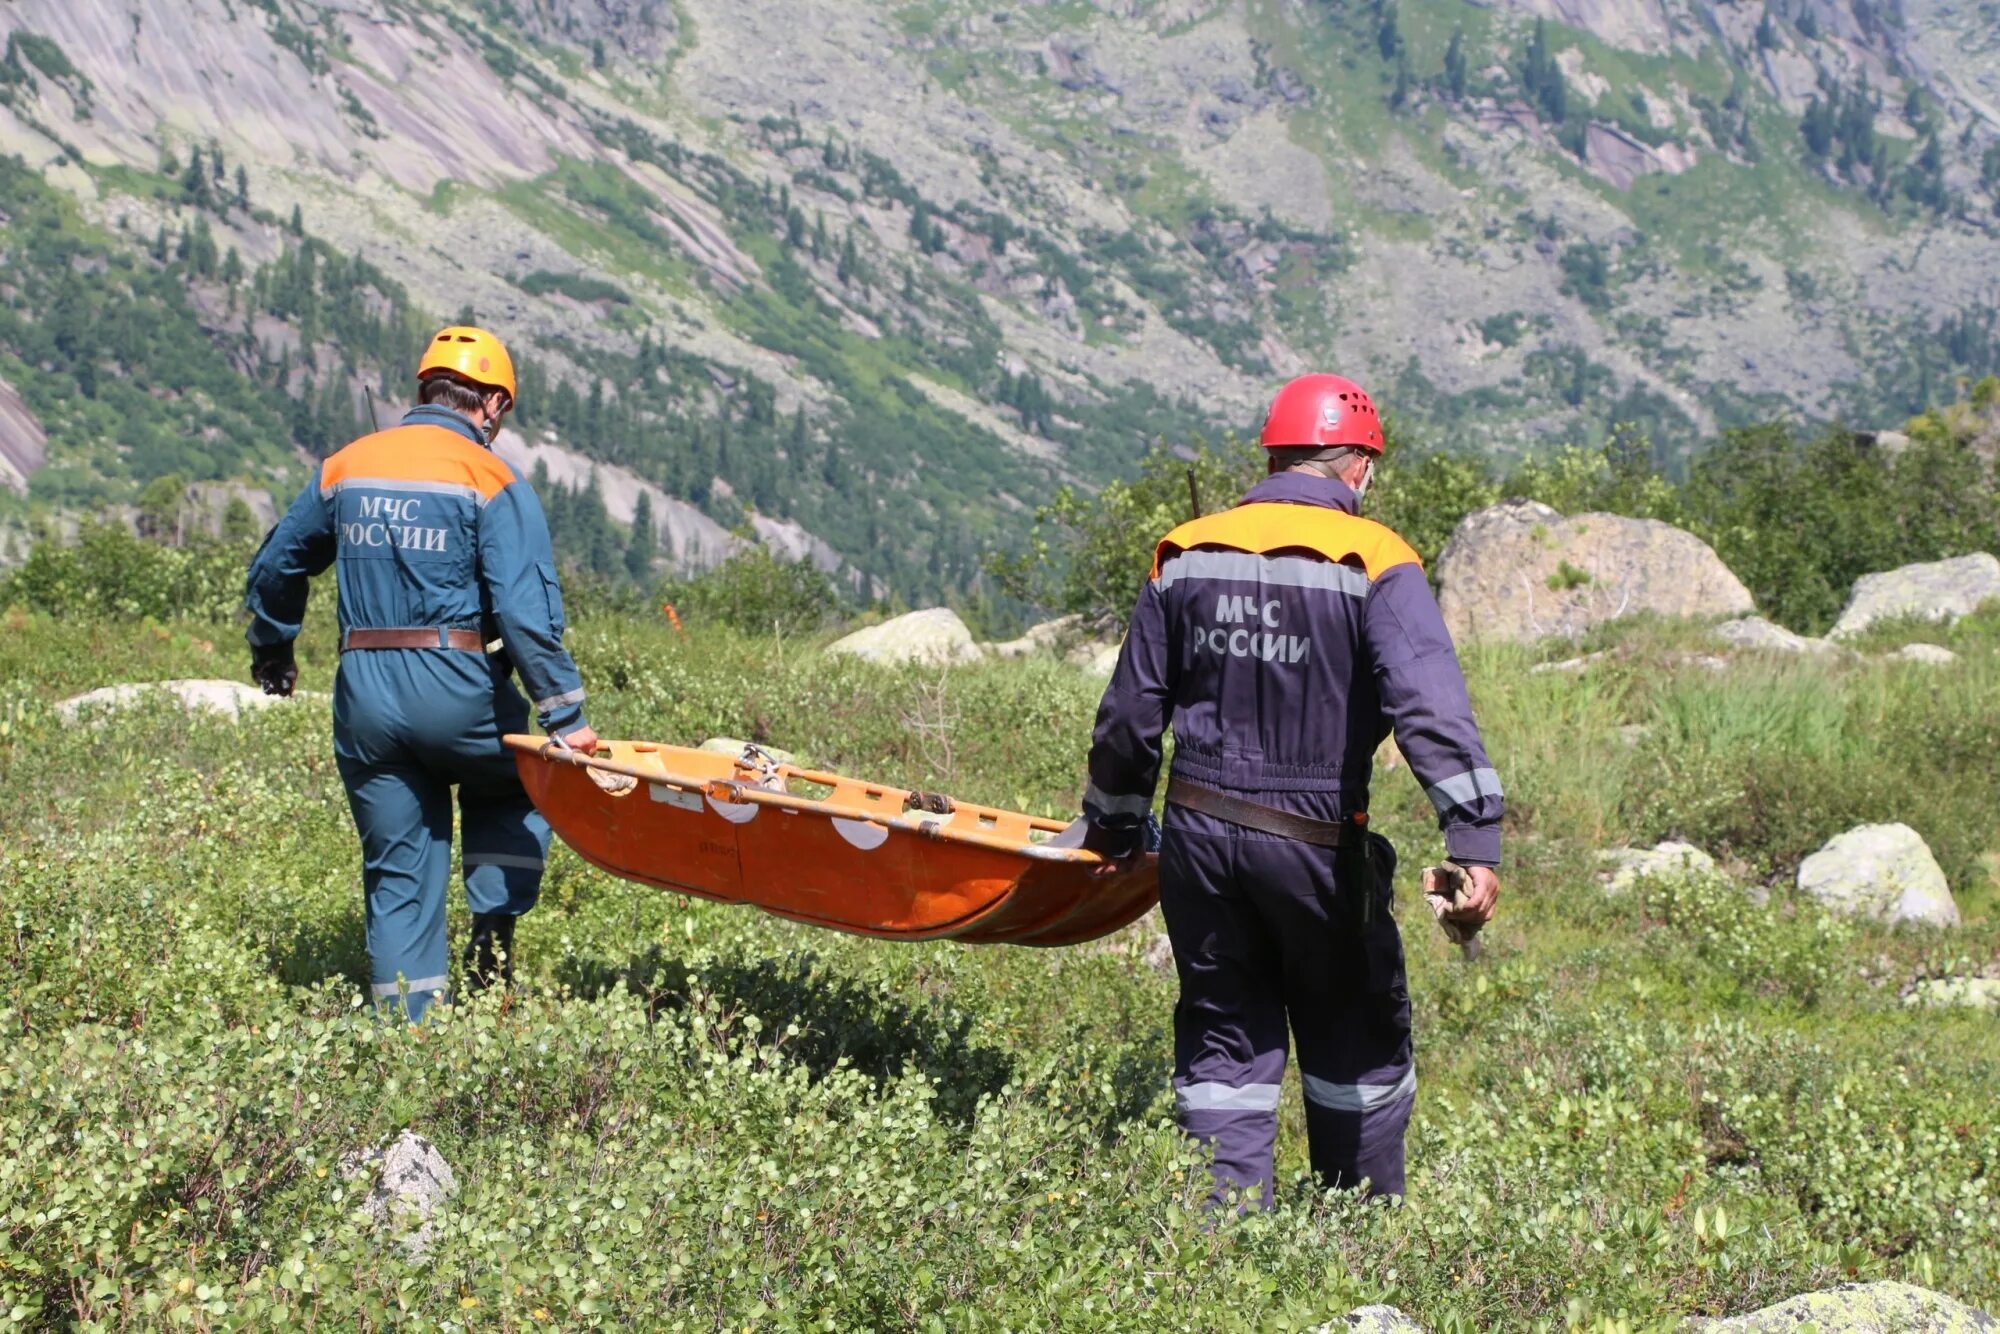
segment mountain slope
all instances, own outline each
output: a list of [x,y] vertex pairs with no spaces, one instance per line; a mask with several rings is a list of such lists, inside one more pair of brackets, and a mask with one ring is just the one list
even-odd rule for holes
[[[78,199],[84,218],[138,250],[202,212],[220,253],[239,252],[247,284],[301,243],[286,221],[395,283],[413,320],[470,312],[503,328],[529,353],[523,424],[739,527],[751,512],[800,525],[851,563],[920,598],[959,588],[1059,482],[1115,476],[1152,437],[1249,426],[1274,379],[1323,364],[1370,378],[1406,420],[1438,440],[1512,451],[1630,419],[1649,427],[1667,461],[1719,426],[1785,411],[1876,424],[1915,411],[1954,375],[2000,369],[1995,6],[1987,0],[1811,0],[1782,7],[1689,0],[1510,0],[1488,8],[1452,0],[1122,0],[1018,6],[626,0],[298,3],[293,0],[24,0],[0,12],[0,145]],[[337,398],[325,361],[353,361],[348,381],[401,388],[399,347],[347,348],[336,339],[286,389]],[[195,153],[229,195],[242,169],[248,208],[192,199],[185,180]],[[105,473],[55,437],[50,466]]]

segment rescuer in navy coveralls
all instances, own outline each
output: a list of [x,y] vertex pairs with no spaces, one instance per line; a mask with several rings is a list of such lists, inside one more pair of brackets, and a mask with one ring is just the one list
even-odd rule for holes
[[1179,971],[1174,1082],[1179,1123],[1213,1148],[1216,1203],[1232,1188],[1272,1196],[1278,1103],[1289,1029],[1298,1046],[1313,1169],[1324,1183],[1398,1196],[1404,1191],[1404,1138],[1417,1091],[1401,940],[1391,911],[1395,850],[1365,827],[1373,754],[1390,731],[1437,809],[1449,857],[1469,871],[1467,889],[1448,916],[1468,924],[1490,920],[1497,891],[1503,794],[1476,727],[1456,654],[1416,554],[1389,529],[1354,515],[1384,441],[1374,404],[1360,386],[1334,375],[1309,375],[1288,384],[1275,399],[1262,432],[1271,474],[1235,508],[1182,525],[1162,541],[1096,722],[1085,798],[1086,846],[1117,857],[1133,851],[1154,796],[1168,721],[1176,735],[1160,860],[1161,903]]
[[335,754],[362,844],[368,941],[375,998],[417,1020],[449,983],[445,909],[452,835],[451,787],[457,785],[466,891],[473,916],[466,956],[473,988],[510,977],[514,924],[537,900],[551,829],[528,799],[501,736],[526,730],[529,705],[508,678],[518,671],[543,730],[580,750],[594,750],[598,739],[583,719],[581,676],[562,642],[565,615],[545,518],[531,486],[489,451],[517,391],[511,360],[499,339],[481,329],[450,328],[433,338],[418,370],[420,404],[396,427],[362,438],[331,456],[265,540],[249,571],[246,594],[254,676],[270,694],[290,695],[297,676],[292,647],[304,615],[311,576],[336,566],[342,650],[334,701]]

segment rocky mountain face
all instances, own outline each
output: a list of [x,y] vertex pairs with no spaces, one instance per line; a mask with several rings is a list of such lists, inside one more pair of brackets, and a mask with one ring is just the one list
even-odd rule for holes
[[[696,564],[729,548],[732,529],[926,596],[959,585],[1057,484],[1113,476],[1153,438],[1250,427],[1275,379],[1315,366],[1367,378],[1404,422],[1437,442],[1516,451],[1637,421],[1669,460],[1721,426],[1784,412],[1886,425],[1949,390],[1952,377],[2000,369],[2000,4],[1979,0],[1101,0],[1089,4],[710,0],[19,0],[0,9],[0,146],[76,201],[78,223],[129,247],[202,223],[248,277],[310,243],[374,266],[416,320],[469,312],[507,331],[535,366],[518,450],[581,474],[603,464],[629,511],[646,489]],[[282,374],[291,392],[399,391],[403,370],[292,325]],[[218,340],[279,338],[217,286],[202,322]],[[214,168],[219,209],[185,183],[191,161]],[[80,448],[74,432],[51,432],[51,463]]]

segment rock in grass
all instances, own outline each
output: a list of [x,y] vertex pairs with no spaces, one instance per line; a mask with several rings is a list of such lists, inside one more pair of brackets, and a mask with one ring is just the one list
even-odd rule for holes
[[1877,621],[1913,616],[1934,621],[1954,621],[1976,610],[1985,601],[2000,599],[2000,559],[1987,552],[1944,560],[1910,565],[1893,570],[1864,576],[1855,583],[1847,605],[1829,634],[1834,640],[1858,634]]
[[884,664],[918,663],[936,665],[969,661],[982,656],[963,621],[949,608],[932,608],[903,615],[849,634],[828,647],[827,652],[849,655]]
[[[235,719],[245,713],[285,702],[281,698],[264,694],[260,687],[221,679],[186,679],[155,682],[121,684],[97,689],[60,702],[55,708],[63,722],[73,724],[93,712],[108,712],[135,706],[160,697],[170,699],[188,713],[205,712]],[[317,692],[299,692],[293,699],[325,698]]]
[[1347,1331],[1360,1331],[1364,1334],[1427,1334],[1423,1325],[1397,1308],[1385,1305],[1370,1305],[1353,1311],[1321,1327],[1315,1334],[1343,1334]]
[[1825,639],[1802,636],[1762,617],[1750,616],[1724,622],[1715,627],[1715,634],[1738,649],[1774,653],[1803,654],[1825,654],[1842,652],[1841,648]]
[[1922,837],[1905,824],[1895,823],[1862,826],[1835,837],[1800,865],[1797,882],[1799,890],[1833,912],[1891,923],[1916,923],[1953,928],[1960,924],[1960,913],[1942,871]]
[[1447,626],[1458,640],[1528,642],[1547,637],[1576,637],[1595,624],[1638,613],[1707,618],[1747,615],[1755,610],[1750,593],[1709,546],[1693,535],[1662,522],[1598,513],[1564,516],[1548,506],[1528,501],[1512,501],[1469,515],[1456,529],[1437,562],[1439,601]]
[[373,1186],[360,1208],[373,1223],[391,1233],[413,1261],[427,1260],[434,1239],[435,1213],[456,1189],[455,1175],[447,1162],[429,1139],[405,1128],[389,1146],[352,1150],[339,1160],[340,1177],[352,1181],[373,1174]]
[[1916,983],[1904,998],[1904,1005],[1925,1008],[1953,1008],[1960,1007],[1983,1010],[2000,1009],[2000,979],[1963,977],[1927,978]]
[[1892,655],[1899,659],[1934,666],[1945,666],[1958,662],[1958,655],[1951,650],[1939,645],[1916,642],[1904,645]]
[[1690,879],[1699,876],[1716,876],[1721,874],[1715,860],[1701,848],[1685,842],[1667,841],[1648,849],[1622,848],[1604,850],[1599,856],[1613,865],[1605,880],[1607,890],[1615,894],[1626,892],[1642,879]]
[[1802,1295],[1763,1310],[1726,1319],[1692,1322],[1688,1328],[1708,1334],[1789,1334],[1810,1328],[1820,1334],[1982,1334],[2000,1329],[2000,1322],[1990,1315],[1940,1294],[1897,1281],[1844,1284],[1824,1291]]

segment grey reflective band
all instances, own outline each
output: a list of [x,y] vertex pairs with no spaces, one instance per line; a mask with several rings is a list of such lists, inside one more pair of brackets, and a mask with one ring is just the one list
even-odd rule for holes
[[441,975],[411,980],[407,982],[395,981],[373,984],[372,989],[374,996],[381,998],[395,997],[407,990],[408,994],[417,995],[444,990],[448,984],[448,977]]
[[570,704],[579,703],[586,698],[586,692],[581,686],[570,691],[534,702],[533,708],[538,712],[546,712],[555,708]]
[[446,495],[469,500],[477,506],[484,506],[488,500],[477,488],[457,483],[396,479],[366,478],[347,478],[320,488],[322,497],[330,497],[344,490],[359,489]]
[[1253,553],[1229,551],[1198,550],[1179,553],[1165,562],[1155,583],[1163,591],[1182,579],[1213,579],[1337,592],[1366,598],[1372,584],[1364,570],[1328,560],[1296,556],[1269,557]]
[[1152,805],[1151,794],[1137,795],[1113,796],[1102,791],[1093,783],[1088,784],[1083,795],[1083,801],[1086,806],[1094,807],[1103,814],[1142,817],[1150,812]]
[[1502,796],[1503,792],[1498,774],[1493,768],[1481,768],[1450,776],[1430,786],[1426,792],[1440,814],[1456,806],[1470,804],[1482,796]]
[[1182,1112],[1205,1111],[1232,1111],[1275,1112],[1279,1103],[1281,1084],[1254,1084],[1236,1087],[1217,1082],[1186,1084],[1175,1091],[1177,1109]]
[[534,870],[542,870],[545,865],[544,859],[504,853],[486,853],[466,852],[462,859],[464,866],[492,865],[504,867]]
[[1302,1076],[1307,1101],[1323,1108],[1334,1110],[1368,1112],[1404,1101],[1414,1095],[1416,1087],[1416,1073],[1413,1067],[1394,1085],[1338,1084],[1307,1075]]

